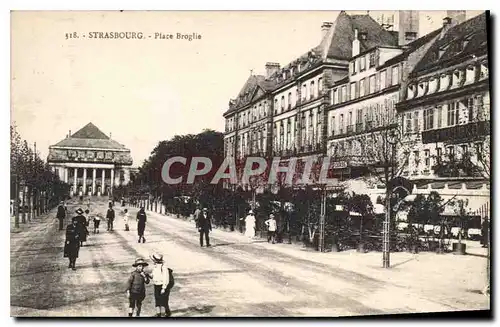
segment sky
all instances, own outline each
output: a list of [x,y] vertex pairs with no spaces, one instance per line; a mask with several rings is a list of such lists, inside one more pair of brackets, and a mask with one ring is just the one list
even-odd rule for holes
[[[38,151],[45,160],[48,154],[48,147],[65,138],[69,131],[75,132],[90,122],[131,150],[135,166],[140,166],[159,142],[181,134],[198,133],[207,128],[223,132],[224,122],[222,115],[227,109],[229,99],[235,97],[251,73],[265,74],[265,62],[278,62],[283,66],[320,43],[322,22],[335,20],[339,11],[294,11],[170,12],[164,11],[124,12],[113,11],[101,12],[27,12],[13,12],[11,19],[11,123],[15,123],[22,138],[31,143],[36,142]],[[441,27],[446,11],[420,11],[420,36]],[[89,39],[91,32],[134,32],[153,37],[140,40]],[[201,39],[189,41],[175,39],[176,33],[201,35]],[[174,40],[154,39],[155,33],[174,34]],[[481,11],[467,11],[467,19],[476,15]],[[367,11],[346,11],[350,14],[361,14]],[[397,25],[397,12],[384,12],[384,16],[394,13]],[[75,32],[79,39],[65,37]],[[370,11],[370,15],[377,16],[383,12]]]

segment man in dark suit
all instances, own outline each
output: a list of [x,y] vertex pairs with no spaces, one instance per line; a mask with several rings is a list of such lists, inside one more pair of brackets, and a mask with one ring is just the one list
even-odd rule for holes
[[58,205],[56,217],[59,221],[59,229],[60,231],[63,230],[63,226],[64,220],[66,216],[66,210],[64,206],[64,202],[62,201],[61,200],[59,207]]
[[212,230],[211,217],[208,212],[208,208],[204,207],[196,222],[196,227],[197,227],[200,234],[200,246],[203,247],[203,236],[205,236],[206,246],[208,247],[212,246],[210,245],[209,232]]
[[68,268],[73,268],[71,269],[76,270],[75,264],[78,257],[79,251],[80,246],[78,221],[76,217],[72,219],[72,223],[67,226],[66,231],[66,236],[64,248],[64,257],[67,257],[69,260],[69,264]]

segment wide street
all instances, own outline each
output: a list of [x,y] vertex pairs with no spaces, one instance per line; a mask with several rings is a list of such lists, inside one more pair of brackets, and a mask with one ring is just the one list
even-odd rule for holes
[[[125,232],[118,205],[114,232],[106,232],[106,222],[102,220],[100,234],[91,234],[86,246],[81,248],[75,271],[67,268],[68,262],[63,256],[64,231],[58,231],[54,212],[45,217],[37,218],[20,232],[11,234],[11,316],[127,316],[128,302],[125,293],[125,284],[136,258],[145,258],[151,264],[149,255],[157,250],[165,255],[167,265],[173,269],[176,280],[170,299],[172,317],[217,316],[342,316],[489,309],[489,298],[480,293],[486,282],[485,249],[477,249],[477,254],[461,256],[426,253],[417,254],[399,253],[392,254],[391,269],[381,269],[382,253],[361,254],[351,251],[336,253],[320,253],[303,250],[300,246],[285,244],[269,244],[261,240],[250,241],[238,233],[231,233],[215,229],[211,234],[213,248],[200,248],[198,235],[193,222],[149,212],[144,244],[138,244],[135,220],[137,209],[130,208],[131,230]],[[152,286],[148,286],[142,316],[154,316],[154,299]],[[105,213],[106,202],[92,203],[93,210]],[[68,208],[71,217],[77,205],[69,203]]]

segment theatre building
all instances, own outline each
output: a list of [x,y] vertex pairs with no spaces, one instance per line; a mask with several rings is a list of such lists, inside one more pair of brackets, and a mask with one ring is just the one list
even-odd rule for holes
[[129,150],[123,145],[112,139],[101,131],[91,123],[88,124],[72,135],[71,130],[64,139],[49,147],[49,153],[47,161],[59,178],[71,186],[70,196],[77,195],[90,195],[105,196],[112,195],[113,188],[122,185],[128,184],[130,180],[130,171],[132,163],[132,158]]

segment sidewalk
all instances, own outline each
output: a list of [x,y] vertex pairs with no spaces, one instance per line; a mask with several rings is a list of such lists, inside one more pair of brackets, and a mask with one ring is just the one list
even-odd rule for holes
[[[405,288],[454,307],[460,307],[464,309],[486,309],[490,307],[489,298],[481,293],[486,284],[486,249],[480,247],[479,242],[466,241],[468,255],[439,254],[430,252],[424,252],[417,254],[402,252],[391,253],[391,269],[382,268],[382,252],[359,253],[353,250],[323,253],[302,248],[300,244],[272,244],[256,239],[252,245],[271,251],[275,251],[278,255],[291,256],[305,265],[315,263],[324,265],[328,267],[346,270],[390,283],[395,287]],[[248,239],[238,232],[228,232],[214,228],[211,234],[215,240],[222,239],[239,244],[248,243]],[[163,218],[167,218],[186,227],[194,227],[194,223],[189,220],[177,218],[171,215],[167,216],[150,211],[148,213]]]

